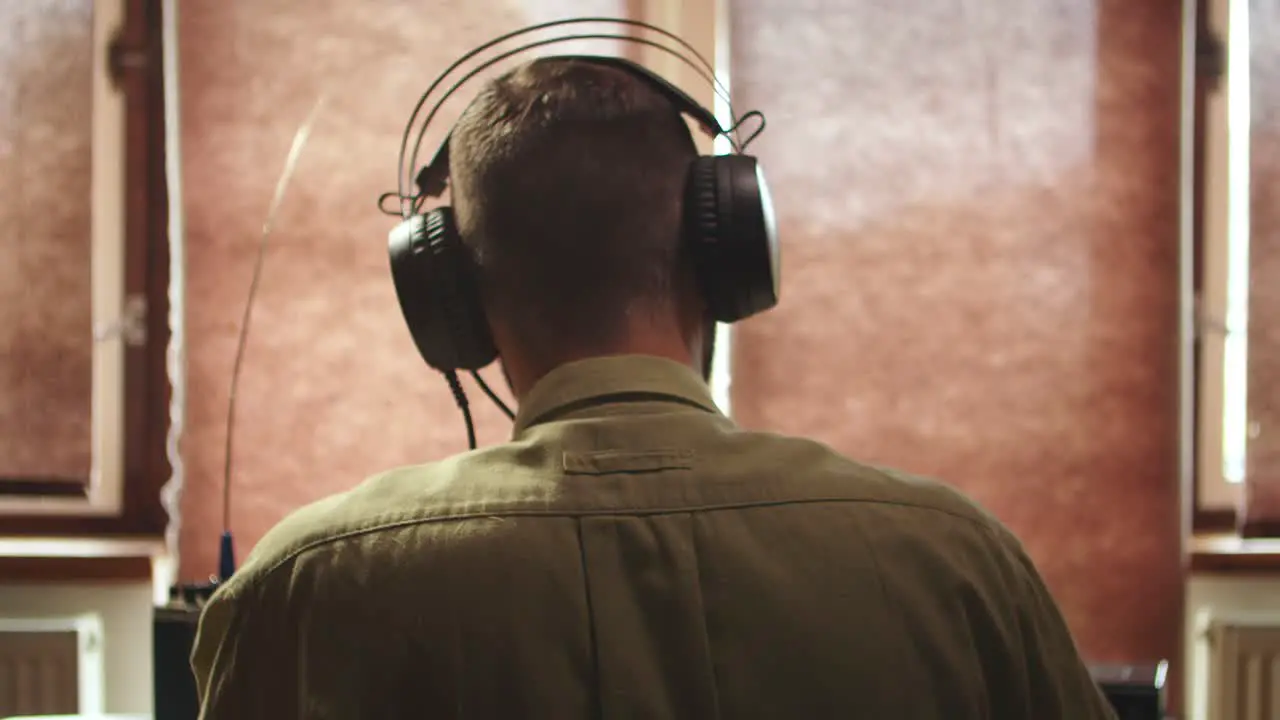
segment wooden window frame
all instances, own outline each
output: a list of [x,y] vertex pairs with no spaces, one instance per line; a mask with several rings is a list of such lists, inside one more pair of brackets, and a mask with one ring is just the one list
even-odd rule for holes
[[[1190,94],[1192,103],[1191,164],[1188,211],[1183,213],[1190,229],[1189,270],[1183,275],[1193,301],[1184,311],[1191,344],[1188,353],[1190,378],[1183,390],[1191,428],[1184,436],[1185,487],[1190,529],[1186,534],[1185,553],[1189,570],[1197,575],[1270,576],[1280,569],[1280,540],[1270,528],[1244,528],[1239,510],[1244,484],[1227,482],[1222,443],[1227,418],[1224,409],[1225,383],[1224,340],[1227,332],[1247,332],[1247,314],[1228,318],[1230,283],[1246,280],[1248,268],[1232,268],[1229,257],[1233,231],[1247,233],[1248,228],[1232,228],[1231,203],[1246,202],[1244,213],[1237,209],[1235,222],[1248,223],[1249,132],[1239,132],[1241,126],[1248,127],[1247,107],[1231,117],[1231,92],[1248,92],[1249,56],[1247,15],[1231,15],[1248,12],[1243,0],[1183,0],[1191,17],[1187,32],[1194,35]],[[1247,417],[1236,408],[1236,434],[1247,442]],[[1244,68],[1246,82],[1231,87],[1231,65]],[[1232,21],[1240,22],[1244,30],[1231,37]],[[1233,123],[1237,130],[1234,148],[1231,135]],[[1247,391],[1247,381],[1236,392]]]
[[[1224,439],[1227,416],[1228,337],[1233,333],[1247,333],[1246,325],[1229,316],[1232,275],[1228,254],[1237,234],[1249,231],[1235,226],[1241,216],[1232,213],[1232,204],[1240,201],[1241,189],[1236,182],[1242,147],[1247,164],[1247,137],[1232,138],[1231,127],[1242,120],[1232,115],[1232,92],[1247,92],[1248,72],[1247,21],[1232,36],[1232,12],[1242,12],[1240,3],[1229,0],[1201,0],[1195,3],[1195,43],[1192,220],[1193,224],[1192,325],[1194,336],[1194,391],[1195,425],[1189,494],[1192,508],[1192,529],[1194,533],[1234,531],[1238,523],[1237,510],[1242,491],[1242,482],[1228,480],[1224,459],[1233,452]],[[1242,64],[1244,75],[1230,73],[1233,65]]]
[[[142,326],[136,342],[122,342],[120,429],[122,452],[118,494],[91,508],[89,501],[76,504],[55,502],[76,496],[87,499],[92,491],[88,479],[82,484],[0,477],[0,535],[15,537],[81,537],[164,536],[169,521],[161,499],[161,489],[169,481],[170,469],[166,450],[170,391],[166,362],[169,333],[169,259],[165,168],[164,99],[161,0],[120,0],[122,14],[118,28],[105,50],[105,67],[124,101],[123,296],[145,311],[135,316]],[[49,500],[45,506],[27,500]]]

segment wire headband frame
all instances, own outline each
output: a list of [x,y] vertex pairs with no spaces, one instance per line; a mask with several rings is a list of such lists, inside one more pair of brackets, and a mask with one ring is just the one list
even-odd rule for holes
[[[649,40],[611,34],[580,34],[571,36],[540,41],[515,48],[489,60],[469,72],[451,86],[428,114],[417,136],[411,157],[410,170],[415,165],[418,152],[426,131],[436,114],[454,93],[470,79],[494,64],[525,50],[569,40],[590,39],[620,39],[654,47],[687,62],[677,51]],[[417,212],[421,203],[429,198],[437,197],[445,191],[448,174],[448,152],[450,144],[447,137],[431,161],[413,178],[419,192],[402,199],[411,200],[413,212]],[[710,111],[696,112],[705,109],[681,90],[671,84],[670,88],[678,105],[691,109],[700,126],[712,137],[725,135],[735,152],[741,152],[742,144],[731,135],[740,126],[740,121],[725,130]],[[589,58],[620,64],[627,62],[614,57],[574,55],[573,58]],[[743,116],[743,120],[753,115],[761,117],[762,123],[748,139],[753,139],[763,128],[763,115],[757,111]],[[714,83],[714,79],[710,77],[700,67],[690,66],[705,80]]]
[[[425,193],[420,189],[412,193],[406,192],[406,186],[415,181],[413,176],[422,142],[433,120],[446,101],[471,78],[498,62],[535,48],[580,40],[615,40],[653,47],[677,58],[711,85],[716,95],[728,108],[732,124],[726,128],[717,121],[706,131],[715,136],[726,136],[735,153],[741,153],[764,130],[765,118],[759,111],[751,111],[739,117],[735,115],[727,90],[715,75],[714,67],[697,49],[675,34],[646,22],[620,18],[588,17],[545,22],[501,35],[475,48],[456,60],[439,75],[419,98],[404,129],[398,159],[397,191],[385,193],[378,199],[379,208],[386,214],[408,217],[417,211],[424,200],[444,191]],[[409,150],[409,139],[417,120],[429,98],[446,79],[468,60],[505,41],[545,29],[588,23],[613,23],[652,31],[676,43],[684,52],[651,39],[616,33],[578,33],[524,43],[485,61],[465,74],[448,88],[427,114],[417,132],[411,154]],[[734,137],[747,119],[752,117],[759,118],[759,126],[744,140]],[[399,211],[387,208],[385,202],[393,197],[400,201]],[[439,151],[428,168],[447,160]],[[442,146],[442,152],[447,146],[447,141]]]

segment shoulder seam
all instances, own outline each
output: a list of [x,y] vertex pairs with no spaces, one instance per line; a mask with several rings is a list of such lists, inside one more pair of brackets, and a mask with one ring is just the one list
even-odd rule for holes
[[394,530],[414,526],[492,518],[530,517],[574,519],[591,516],[606,516],[629,515],[638,517],[674,514],[687,514],[739,509],[827,503],[836,504],[873,504],[893,506],[940,513],[976,526],[991,533],[990,522],[980,514],[972,516],[943,507],[900,500],[853,498],[833,496],[783,500],[709,504],[705,505],[618,509],[564,510],[514,509],[497,511],[453,513],[427,517],[416,517],[385,521],[371,526],[353,529],[311,540],[291,549],[259,572],[264,579],[308,552],[339,541],[389,530]]

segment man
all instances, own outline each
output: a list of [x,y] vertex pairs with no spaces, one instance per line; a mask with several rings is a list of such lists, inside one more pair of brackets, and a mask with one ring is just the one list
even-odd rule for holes
[[422,466],[394,470],[292,515],[269,534],[205,610],[193,659],[206,718],[815,718],[1088,720],[1113,717],[1082,663],[1060,613],[1020,544],[1000,524],[946,486],[855,463],[814,442],[741,430],[717,411],[701,374],[707,313],[680,242],[685,174],[696,152],[683,118],[655,90],[618,68],[565,60],[530,62],[484,87],[452,132],[452,194],[462,235],[478,261],[485,309],[518,410],[512,442]]

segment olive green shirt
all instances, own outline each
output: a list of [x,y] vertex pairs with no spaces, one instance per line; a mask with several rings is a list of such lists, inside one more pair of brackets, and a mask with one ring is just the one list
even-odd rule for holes
[[945,485],[855,463],[817,442],[742,430],[717,410],[701,377],[682,365],[648,356],[591,359],[562,367],[545,377],[521,404],[512,442],[378,475],[352,490],[303,508],[272,530],[204,610],[192,659],[206,719],[478,718],[798,718],[1087,720],[1114,717],[1084,667],[1058,609],[1018,541],[996,521]]

